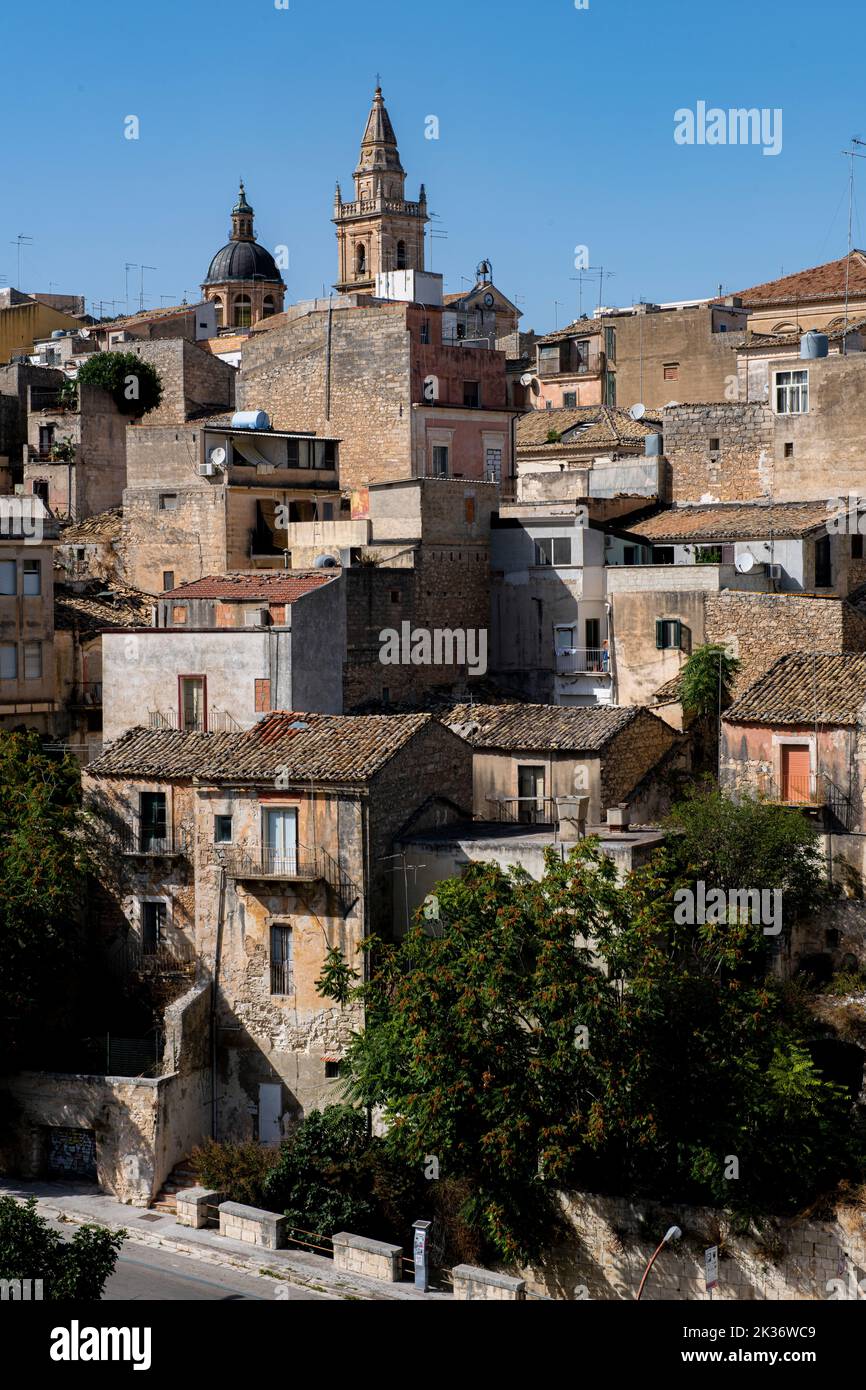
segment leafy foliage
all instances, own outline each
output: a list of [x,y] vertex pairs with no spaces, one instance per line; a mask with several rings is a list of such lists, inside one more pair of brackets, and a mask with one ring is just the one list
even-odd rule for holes
[[89,861],[81,839],[80,776],[77,763],[70,756],[58,757],[45,752],[36,733],[0,731],[0,865],[0,1041],[5,1061],[22,1042],[22,1031],[46,1006],[54,988],[66,977],[78,952],[77,923]]
[[160,377],[153,366],[132,353],[101,352],[91,355],[80,367],[77,380],[79,385],[87,385],[99,388],[111,395],[118,409],[125,414],[141,416],[158,407],[162,398],[162,386]]
[[217,1142],[209,1138],[192,1152],[190,1162],[201,1183],[207,1187],[225,1194],[227,1200],[260,1207],[264,1205],[265,1186],[269,1174],[277,1160],[277,1151],[251,1140],[237,1143]]
[[419,919],[399,945],[377,944],[371,980],[352,993],[366,1002],[368,1026],[349,1047],[350,1096],[385,1112],[388,1150],[416,1171],[427,1154],[438,1156],[442,1177],[464,1181],[470,1194],[463,1213],[505,1259],[518,1260],[540,1249],[553,1219],[552,1192],[563,1185],[674,1200],[717,1202],[742,1211],[792,1210],[846,1174],[855,1162],[848,1093],[824,1079],[808,1053],[809,1020],[798,997],[767,973],[767,938],[753,921],[677,925],[673,893],[702,872],[710,883],[785,888],[796,908],[815,898],[822,885],[813,840],[797,813],[748,803],[737,808],[716,794],[693,798],[676,812],[667,848],[618,886],[613,866],[592,841],[582,842],[564,862],[549,852],[543,881],[488,865],[469,865],[463,877],[438,885],[440,919],[434,931]]
[[30,1198],[23,1204],[10,1197],[0,1197],[0,1278],[8,1280],[42,1280],[44,1300],[74,1300],[78,1302],[98,1302],[108,1279],[113,1272],[125,1235],[90,1225],[79,1226],[70,1240],[66,1241],[36,1212],[36,1198]]
[[740,667],[740,662],[721,644],[709,643],[696,648],[689,657],[681,673],[681,698],[684,711],[703,717],[718,718],[719,712],[729,704],[734,678]]

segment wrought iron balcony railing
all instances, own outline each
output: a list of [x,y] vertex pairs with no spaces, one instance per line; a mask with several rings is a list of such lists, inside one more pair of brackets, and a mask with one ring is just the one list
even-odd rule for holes
[[601,648],[557,648],[556,653],[556,674],[597,673],[610,676],[609,649]]

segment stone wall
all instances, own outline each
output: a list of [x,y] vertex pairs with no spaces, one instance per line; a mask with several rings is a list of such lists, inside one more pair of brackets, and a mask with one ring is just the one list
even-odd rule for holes
[[236,370],[194,341],[178,337],[145,341],[119,345],[117,351],[132,353],[155,368],[161,379],[163,391],[161,405],[144,417],[147,427],[184,422],[190,415],[208,408],[215,414],[234,407]]
[[745,593],[727,590],[706,595],[704,641],[729,644],[742,663],[734,683],[733,694],[738,695],[757,680],[780,656],[799,651],[825,652],[866,652],[866,616],[842,600],[790,594]]
[[[743,342],[747,310],[702,305],[673,310],[654,311],[603,318],[603,323],[614,328],[616,336],[616,376],[617,404],[626,408],[639,401],[651,408],[663,407],[671,398],[686,402],[724,401],[737,370],[735,348]],[[664,379],[664,366],[672,363],[678,364],[678,374],[675,380]],[[726,324],[726,332],[713,331],[714,322]]]
[[666,1229],[674,1223],[682,1228],[682,1240],[663,1249],[649,1277],[641,1300],[705,1300],[704,1251],[715,1244],[720,1248],[719,1285],[712,1298],[724,1300],[819,1300],[857,1297],[857,1284],[866,1270],[866,1218],[860,1208],[840,1209],[836,1221],[768,1221],[742,1236],[722,1212],[707,1208],[655,1204],[593,1195],[561,1194],[561,1208],[573,1236],[551,1251],[545,1262],[521,1271],[529,1291],[562,1299],[634,1300],[645,1267]]
[[[774,416],[769,404],[726,402],[713,404],[682,405],[662,410],[664,449],[671,471],[672,500],[676,502],[731,501],[762,497],[768,494],[771,483],[774,445]],[[711,450],[710,442],[718,439],[718,450]]]

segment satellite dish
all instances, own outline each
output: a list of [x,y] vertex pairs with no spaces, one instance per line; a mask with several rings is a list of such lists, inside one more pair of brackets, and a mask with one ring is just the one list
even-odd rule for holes
[[533,372],[525,372],[520,379],[520,385],[524,387],[531,385],[533,378]]
[[639,402],[631,407],[629,413],[632,419],[636,421],[643,419],[646,413],[646,408],[644,404]]
[[663,408],[663,409],[672,408],[678,407],[681,403],[675,400],[670,400],[672,401],[667,402]]
[[222,468],[226,461],[226,449],[220,445],[211,449],[208,456],[210,461],[215,467]]
[[750,552],[745,552],[736,558],[735,567],[738,573],[747,574],[751,573],[756,567],[758,563],[754,555]]

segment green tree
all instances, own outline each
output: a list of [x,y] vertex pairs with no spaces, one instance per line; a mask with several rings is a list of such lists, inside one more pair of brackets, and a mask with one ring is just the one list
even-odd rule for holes
[[122,413],[140,417],[158,407],[162,398],[162,386],[160,377],[154,367],[133,353],[100,352],[90,356],[80,368],[77,379],[79,385],[87,385],[99,388],[111,395],[117,407]]
[[740,667],[740,662],[721,644],[709,643],[696,648],[690,655],[682,670],[680,678],[680,696],[684,714],[691,723],[695,768],[717,772],[719,753],[719,722],[721,714],[731,703],[731,693],[735,677]]
[[80,949],[77,928],[90,860],[82,834],[83,821],[80,806],[80,771],[73,758],[46,753],[36,733],[0,731],[0,873],[0,1044],[6,1065],[21,1047],[29,1024],[38,1017],[44,1024],[46,1005],[68,974]]
[[126,1235],[90,1225],[79,1226],[70,1240],[66,1241],[37,1213],[35,1197],[21,1203],[10,1197],[0,1197],[0,1278],[7,1280],[41,1280],[43,1284],[43,1299],[56,1301],[99,1302],[105,1285],[113,1271]]
[[[351,1098],[382,1107],[389,1126],[386,1143],[413,1169],[435,1154],[443,1177],[466,1180],[472,1195],[465,1212],[501,1256],[513,1261],[539,1249],[551,1227],[553,1189],[564,1186],[676,1200],[719,1202],[737,1210],[793,1209],[852,1170],[857,1158],[852,1138],[850,1097],[821,1076],[809,1054],[810,1021],[797,997],[767,972],[767,939],[756,921],[677,922],[676,893],[704,871],[738,887],[784,886],[803,905],[822,882],[811,843],[803,843],[797,812],[753,806],[738,810],[717,796],[691,799],[663,851],[618,886],[612,864],[589,839],[564,860],[549,851],[543,880],[478,864],[436,888],[441,916],[435,928],[418,920],[399,945],[376,944],[370,980],[353,991],[367,1006],[367,1028],[350,1045]],[[720,843],[701,847],[700,835],[720,839],[729,820],[735,831],[728,860]]]

